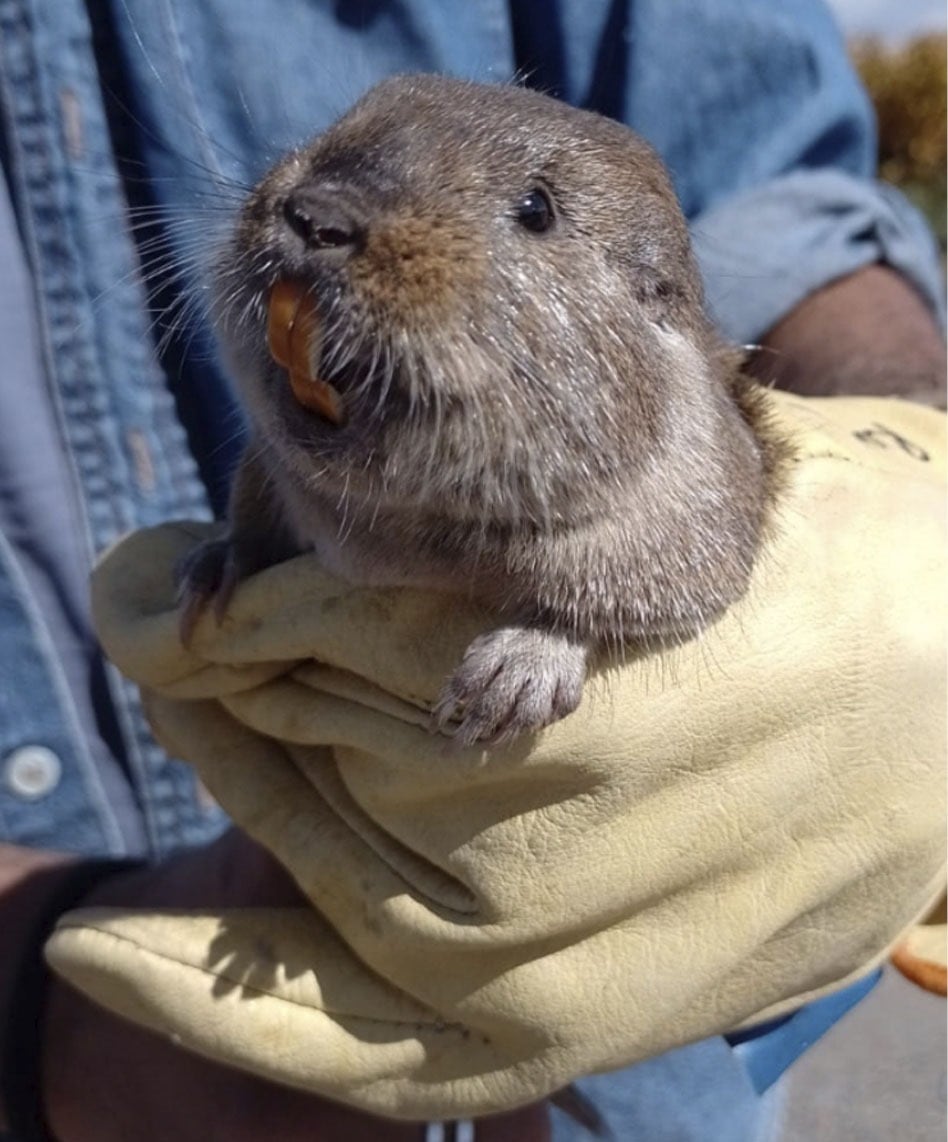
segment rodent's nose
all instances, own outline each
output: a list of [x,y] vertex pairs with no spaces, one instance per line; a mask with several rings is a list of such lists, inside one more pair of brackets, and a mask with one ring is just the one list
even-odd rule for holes
[[283,216],[288,225],[305,243],[311,250],[351,252],[362,244],[364,237],[364,225],[353,205],[346,201],[342,193],[319,187],[308,186],[295,189],[285,198],[282,209]]

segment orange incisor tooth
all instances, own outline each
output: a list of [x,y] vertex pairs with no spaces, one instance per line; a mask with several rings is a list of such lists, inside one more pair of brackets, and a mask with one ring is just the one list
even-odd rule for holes
[[296,399],[301,405],[321,415],[333,423],[341,424],[345,418],[341,395],[330,385],[312,375],[311,350],[313,338],[318,332],[319,317],[312,299],[300,283],[283,279],[275,284],[269,297],[267,336],[269,350],[276,363],[288,371],[291,388]]

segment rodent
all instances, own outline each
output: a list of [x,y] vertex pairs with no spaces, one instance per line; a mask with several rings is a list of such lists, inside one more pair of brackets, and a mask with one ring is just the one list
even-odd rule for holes
[[[199,547],[182,571],[184,635],[211,599],[222,613],[236,581],[267,564],[312,548],[329,571],[365,585],[410,585],[473,596],[497,611],[498,627],[473,641],[434,707],[434,723],[465,745],[503,741],[557,720],[577,707],[590,661],[629,644],[691,637],[745,593],[780,474],[782,446],[768,426],[764,397],[740,373],[740,354],[723,343],[707,318],[686,225],[666,171],[651,147],[623,125],[527,89],[425,75],[391,78],[372,89],[326,132],[277,163],[249,196],[215,272],[215,318],[255,432],[235,480],[227,539]],[[267,347],[268,305],[283,282],[295,283],[319,329],[306,345],[307,364],[342,404],[345,422],[303,406]]]

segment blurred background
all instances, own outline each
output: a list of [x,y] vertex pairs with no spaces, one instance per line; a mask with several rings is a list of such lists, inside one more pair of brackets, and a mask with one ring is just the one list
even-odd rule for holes
[[939,239],[944,254],[946,246],[946,92],[946,28],[948,21],[944,0],[830,0],[850,44],[850,51],[875,104],[880,130],[880,177],[898,185],[925,213]]

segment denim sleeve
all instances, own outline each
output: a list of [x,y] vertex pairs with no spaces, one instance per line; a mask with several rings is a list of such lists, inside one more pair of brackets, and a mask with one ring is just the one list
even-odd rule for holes
[[695,248],[702,271],[710,311],[725,335],[739,343],[753,343],[806,296],[834,280],[872,263],[883,263],[897,270],[915,287],[943,325],[942,285],[935,242],[923,219],[898,191],[880,182],[859,179],[839,170],[803,171],[777,177],[711,208],[691,223]]
[[716,0],[640,0],[634,3],[625,41],[625,89],[613,107],[656,146],[670,168],[693,232],[712,310],[726,334],[740,342],[754,341],[811,291],[874,261],[889,264],[907,277],[936,313],[942,308],[938,253],[922,219],[900,194],[872,180],[877,160],[873,109],[848,60],[842,36],[823,0]]

